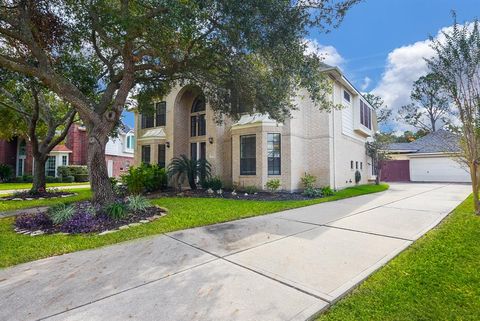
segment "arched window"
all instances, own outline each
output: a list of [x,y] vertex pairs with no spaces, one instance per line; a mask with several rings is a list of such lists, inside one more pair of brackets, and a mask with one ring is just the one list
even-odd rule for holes
[[192,105],[190,121],[191,121],[191,137],[200,136],[206,136],[206,119],[205,112],[206,108],[205,99],[203,95],[199,95],[194,101]]

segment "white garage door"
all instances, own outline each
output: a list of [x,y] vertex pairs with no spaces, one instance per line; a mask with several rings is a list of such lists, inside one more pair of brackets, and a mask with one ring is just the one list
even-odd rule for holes
[[410,175],[411,181],[426,182],[471,182],[470,175],[466,169],[453,159],[446,157],[430,157],[426,158],[410,158]]

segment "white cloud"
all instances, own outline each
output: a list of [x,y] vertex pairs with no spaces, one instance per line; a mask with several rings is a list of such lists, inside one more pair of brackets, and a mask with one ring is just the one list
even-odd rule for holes
[[311,40],[309,39],[305,39],[306,47],[306,53],[309,54],[313,53],[322,58],[323,58],[324,63],[334,66],[340,66],[346,61],[340,54],[335,47],[327,45],[328,46],[322,45],[315,39]]
[[[434,51],[430,46],[432,41],[428,40],[419,41],[412,44],[400,47],[395,49],[388,54],[385,70],[380,81],[377,85],[371,92],[382,97],[386,104],[393,109],[393,118],[395,118],[400,107],[410,102],[410,92],[414,81],[428,72],[428,68],[425,59],[433,56]],[[400,123],[394,119],[389,126],[393,131],[413,130],[410,126]],[[451,32],[452,26],[440,29],[435,38],[441,41],[445,38],[442,32]]]
[[361,88],[362,91],[364,91],[370,86],[372,79],[367,76],[366,76],[363,81],[360,88]]

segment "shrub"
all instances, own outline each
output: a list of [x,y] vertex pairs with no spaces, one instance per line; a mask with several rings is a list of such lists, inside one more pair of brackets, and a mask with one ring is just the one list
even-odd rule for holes
[[0,182],[5,182],[9,180],[13,177],[13,171],[12,167],[6,164],[0,164]]
[[45,179],[46,183],[54,183],[56,178],[53,176],[46,176]]
[[321,188],[321,193],[323,197],[332,196],[334,195],[334,191],[332,190],[330,186],[326,186]]
[[361,180],[361,175],[360,171],[357,170],[355,173],[355,183],[358,184]]
[[69,176],[84,175],[88,175],[88,170],[87,166],[83,165],[69,165],[67,166],[59,166],[57,169],[58,175],[64,177]]
[[23,182],[30,183],[34,182],[33,181],[33,176],[31,175],[23,175],[22,178]]
[[266,182],[266,187],[269,191],[273,193],[279,189],[281,184],[280,179],[271,179]]
[[74,174],[75,182],[89,182],[89,175],[87,174],[76,174],[75,176]]
[[307,187],[309,188],[305,188],[303,192],[303,195],[307,197],[314,198],[322,197],[323,196],[322,191],[321,189],[312,187]]
[[143,211],[149,207],[151,206],[151,204],[149,200],[144,197],[140,195],[133,195],[128,197],[127,198],[127,206],[130,211]]
[[304,188],[304,189],[313,188],[315,187],[316,179],[317,178],[313,175],[309,174],[305,172],[304,176],[301,179],[302,184]]
[[75,181],[75,177],[73,176],[64,176],[61,178],[63,183],[73,183]]
[[72,218],[75,212],[75,208],[72,206],[68,206],[62,203],[60,203],[50,208],[49,209],[47,213],[48,216],[55,225],[64,223],[65,222]]
[[52,227],[52,220],[48,217],[47,213],[36,213],[32,214],[21,215],[17,216],[15,220],[15,227],[32,231],[39,230],[43,230],[48,229]]
[[80,211],[75,214],[72,218],[61,225],[60,230],[65,233],[72,233],[70,234],[79,233],[85,233],[94,232],[98,230],[102,223],[100,219],[96,217],[87,211]]
[[246,186],[245,188],[245,192],[249,194],[255,194],[258,190],[258,188],[254,185],[249,185],[251,186]]
[[124,218],[128,215],[128,211],[126,205],[122,203],[112,203],[105,208],[108,217],[114,220],[119,220]]
[[155,165],[143,164],[137,167],[130,167],[127,174],[123,175],[121,178],[122,181],[127,187],[128,192],[135,195],[140,194],[145,191],[151,192],[167,188],[168,178],[167,173],[165,169]]
[[217,177],[213,177],[202,182],[202,187],[206,189],[212,189],[213,191],[217,191],[222,189],[223,185],[223,183],[219,176],[215,176]]

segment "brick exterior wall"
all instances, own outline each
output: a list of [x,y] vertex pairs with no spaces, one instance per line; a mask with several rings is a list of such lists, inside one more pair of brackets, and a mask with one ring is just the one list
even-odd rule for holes
[[73,124],[70,128],[68,134],[67,133],[66,146],[72,151],[69,161],[70,165],[86,165],[87,161],[88,139],[86,130],[77,124]]
[[17,143],[18,142],[16,138],[10,141],[4,140],[0,140],[0,164],[5,164],[10,165],[14,170],[16,166]]
[[110,161],[113,162],[112,166],[113,164],[112,170],[113,168],[112,175],[114,177],[118,177],[122,175],[123,173],[127,172],[129,167],[134,165],[134,159],[131,157],[114,156],[110,155],[106,155],[107,169]]

